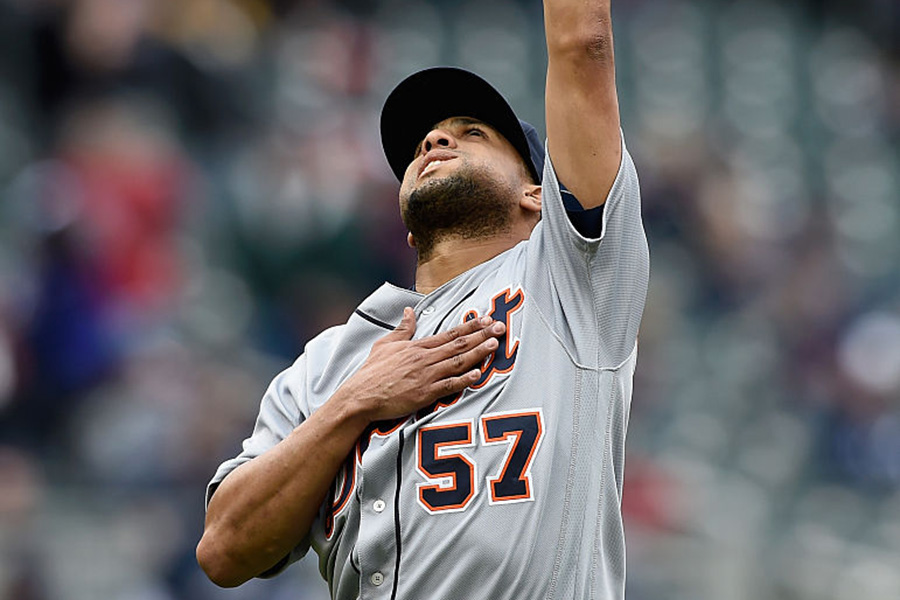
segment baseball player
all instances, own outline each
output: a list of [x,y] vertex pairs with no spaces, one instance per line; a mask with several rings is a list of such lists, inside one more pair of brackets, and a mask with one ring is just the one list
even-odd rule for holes
[[408,76],[388,96],[381,115],[382,149],[400,182],[400,210],[418,257],[415,291],[385,284],[361,303],[345,324],[327,330],[311,341],[297,361],[274,379],[262,399],[257,423],[239,455],[221,465],[207,488],[207,523],[196,554],[201,565],[216,584],[233,587],[253,577],[274,575],[313,548],[335,600],[363,598],[453,600],[624,598],[625,550],[621,512],[624,448],[639,327],[648,281],[648,251],[641,223],[638,178],[619,131],[609,0],[544,0],[548,61],[546,96],[547,153],[532,127],[519,121],[503,97],[478,75],[460,69],[433,68]]

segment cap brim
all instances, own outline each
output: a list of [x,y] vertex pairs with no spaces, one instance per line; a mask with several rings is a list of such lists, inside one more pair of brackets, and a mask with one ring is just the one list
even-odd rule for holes
[[413,160],[416,147],[437,123],[451,117],[460,116],[471,117],[485,122],[500,132],[513,146],[522,157],[535,180],[540,180],[532,161],[530,147],[518,118],[503,96],[485,80],[470,71],[452,67],[434,67],[414,73],[398,84],[388,97],[382,110],[380,127],[383,149],[388,162],[396,177],[401,181],[409,164]]

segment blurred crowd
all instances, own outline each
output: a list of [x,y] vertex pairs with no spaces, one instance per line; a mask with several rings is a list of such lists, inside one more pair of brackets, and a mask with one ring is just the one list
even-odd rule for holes
[[[0,600],[167,600],[328,598],[313,557],[277,579],[222,591],[206,581],[192,555],[202,529],[204,485],[220,461],[235,454],[251,428],[264,387],[321,329],[345,320],[358,302],[385,280],[410,286],[415,263],[396,209],[397,185],[381,153],[377,127],[380,104],[398,79],[423,66],[458,63],[495,82],[523,117],[542,129],[544,54],[540,1],[506,0],[452,2],[396,0],[0,0]],[[624,501],[631,600],[896,600],[900,595],[900,10],[897,1],[642,0],[613,3],[623,128],[640,173],[653,269],[631,417]]]

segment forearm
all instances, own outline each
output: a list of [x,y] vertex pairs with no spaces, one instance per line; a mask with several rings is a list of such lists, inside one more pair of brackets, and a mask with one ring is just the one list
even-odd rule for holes
[[198,561],[212,581],[219,585],[229,587],[236,586],[269,569],[290,552],[307,534],[334,479],[368,421],[346,408],[350,404],[336,396],[271,450],[236,469],[224,479],[209,503],[204,533],[197,550]]
[[469,321],[443,333],[416,340],[411,339],[415,331],[415,316],[412,308],[406,308],[400,325],[374,344],[367,360],[327,401],[274,447],[239,467],[226,476],[209,502],[204,534],[197,548],[197,560],[211,580],[221,586],[234,587],[268,570],[291,551],[307,534],[341,466],[369,424],[410,415],[440,397],[459,392],[477,381],[481,373],[477,366],[498,347],[497,337],[505,333],[505,325],[486,317]]
[[544,6],[548,59],[546,94],[546,121],[549,152],[559,178],[578,199],[584,208],[593,208],[604,203],[617,173],[621,158],[619,130],[620,126],[616,85],[610,5],[609,0],[544,0]]

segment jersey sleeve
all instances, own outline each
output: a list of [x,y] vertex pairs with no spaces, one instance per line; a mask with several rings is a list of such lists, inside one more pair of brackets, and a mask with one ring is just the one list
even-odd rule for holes
[[[205,502],[207,507],[216,489],[229,473],[241,465],[261,455],[283,440],[308,417],[310,413],[306,397],[306,354],[300,356],[293,365],[280,373],[272,380],[261,401],[258,415],[251,436],[244,440],[240,454],[222,463],[207,486]],[[271,569],[259,576],[270,577],[279,573],[292,563],[303,557],[309,549],[310,541],[307,537],[287,556]]]
[[639,183],[634,163],[623,141],[620,168],[602,211],[602,223],[598,237],[588,237],[579,231],[567,212],[548,148],[542,184],[542,219],[532,234],[526,282],[533,291],[541,313],[579,362],[598,367],[616,367],[626,360],[634,350],[649,280],[649,252],[641,218]]

